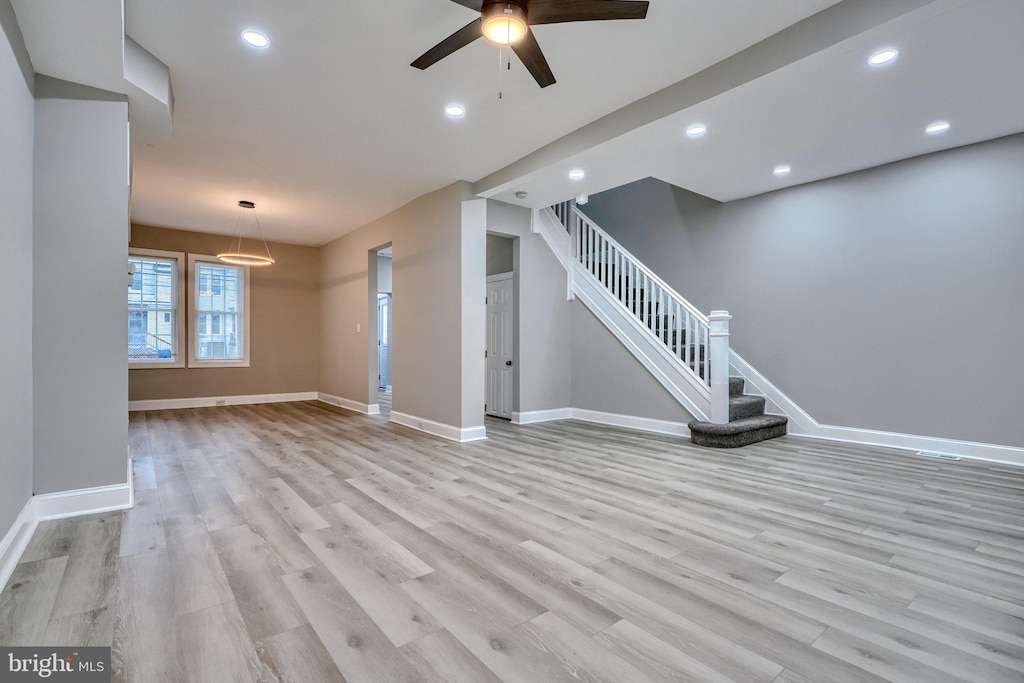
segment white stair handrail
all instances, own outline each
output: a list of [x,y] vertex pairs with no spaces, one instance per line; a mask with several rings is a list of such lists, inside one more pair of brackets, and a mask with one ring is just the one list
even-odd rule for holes
[[[706,325],[710,323],[709,318],[680,294],[611,236],[591,219],[579,210],[576,206],[572,206],[571,215],[590,226],[593,230],[601,236],[603,241],[608,243],[617,252],[627,259],[634,267],[673,299],[679,303],[692,315]],[[573,243],[577,243],[574,238]]]
[[708,416],[713,423],[729,422],[728,378],[729,374],[729,313],[715,310],[710,316],[704,314],[575,206],[576,202],[571,200],[551,206],[550,210],[568,233],[569,241],[566,257],[575,265],[569,269],[569,289],[573,289],[573,270],[580,272],[615,301],[633,321],[656,339],[684,372],[710,392],[711,402]]

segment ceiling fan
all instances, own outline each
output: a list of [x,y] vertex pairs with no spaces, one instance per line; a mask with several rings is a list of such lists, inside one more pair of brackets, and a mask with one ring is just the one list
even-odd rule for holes
[[485,37],[499,45],[509,45],[542,88],[552,85],[556,80],[536,39],[529,27],[535,25],[586,21],[646,18],[649,2],[643,0],[450,0],[458,4],[479,12],[481,16],[436,45],[413,62],[410,66],[425,69],[481,37]]

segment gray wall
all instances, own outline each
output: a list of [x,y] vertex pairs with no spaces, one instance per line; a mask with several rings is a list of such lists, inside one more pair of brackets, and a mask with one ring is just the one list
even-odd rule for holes
[[[480,384],[475,418],[466,417],[463,402],[463,353],[473,353],[482,379],[484,329],[463,338],[463,201],[466,184],[457,183],[420,197],[397,210],[324,246],[321,250],[320,281],[320,391],[364,403],[376,402],[376,353],[370,354],[370,344],[376,341],[376,303],[368,305],[370,274],[369,250],[391,243],[394,299],[392,312],[394,343],[392,363],[393,410],[456,427],[477,426],[483,424],[483,388]],[[476,306],[484,310],[484,233],[481,225],[478,241],[480,279]],[[373,270],[378,270],[377,255],[373,255]]]
[[1008,445],[1024,446],[1024,423],[1019,416],[1020,339],[1024,339],[1024,265],[1024,135],[1017,135],[722,205],[652,179],[593,196],[584,211],[702,310],[727,309],[733,314],[732,346],[820,423]]
[[487,237],[486,247],[487,251],[486,258],[486,273],[488,276],[512,272],[514,267],[513,254],[513,247],[514,241],[507,237],[489,234]]
[[572,407],[616,414],[687,423],[693,419],[680,405],[584,304],[577,301],[572,304]]
[[377,293],[393,293],[392,276],[392,258],[387,256],[382,256],[378,255],[378,261],[377,278],[378,280]]
[[24,77],[19,61],[28,59],[8,0],[0,0],[0,22],[4,31],[0,34],[0,131],[4,141],[0,146],[0,289],[0,307],[6,319],[0,328],[0,431],[3,436],[0,445],[0,539],[5,535],[32,494],[33,453],[32,374],[32,281],[33,277],[32,236],[33,209],[32,202],[34,113],[33,95]]
[[128,240],[128,137],[127,104],[124,97],[40,76],[36,82],[34,169],[33,367],[34,395],[34,491],[41,493],[125,483],[127,459],[126,267]]
[[572,306],[566,299],[566,273],[542,237],[530,232],[531,212],[527,209],[488,199],[487,206],[487,231],[514,239],[513,251],[516,264],[515,295],[515,325],[517,332],[514,360],[515,372],[513,410],[522,413],[571,407],[572,395]]

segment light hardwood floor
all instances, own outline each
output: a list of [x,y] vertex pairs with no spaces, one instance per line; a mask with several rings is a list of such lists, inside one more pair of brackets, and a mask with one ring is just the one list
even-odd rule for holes
[[308,403],[134,413],[129,424],[138,504],[131,512],[43,523],[0,598],[0,644],[114,645],[115,681],[226,681],[499,681],[758,681],[782,683],[1024,681],[1024,470],[973,462],[945,463],[894,451],[787,438],[728,452],[693,447],[686,441],[570,422],[524,427],[489,420],[487,441],[464,445],[446,442],[369,417]]

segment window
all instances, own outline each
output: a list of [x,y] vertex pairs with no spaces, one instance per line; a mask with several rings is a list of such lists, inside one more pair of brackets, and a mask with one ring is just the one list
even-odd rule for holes
[[170,367],[184,367],[181,342],[184,329],[184,310],[183,305],[184,279],[182,275],[184,264],[183,253],[130,248],[128,263],[135,268],[128,290],[128,356],[129,368],[136,369]]
[[248,267],[224,264],[211,256],[189,255],[190,281],[192,285],[190,296],[190,318],[189,367],[249,367]]

